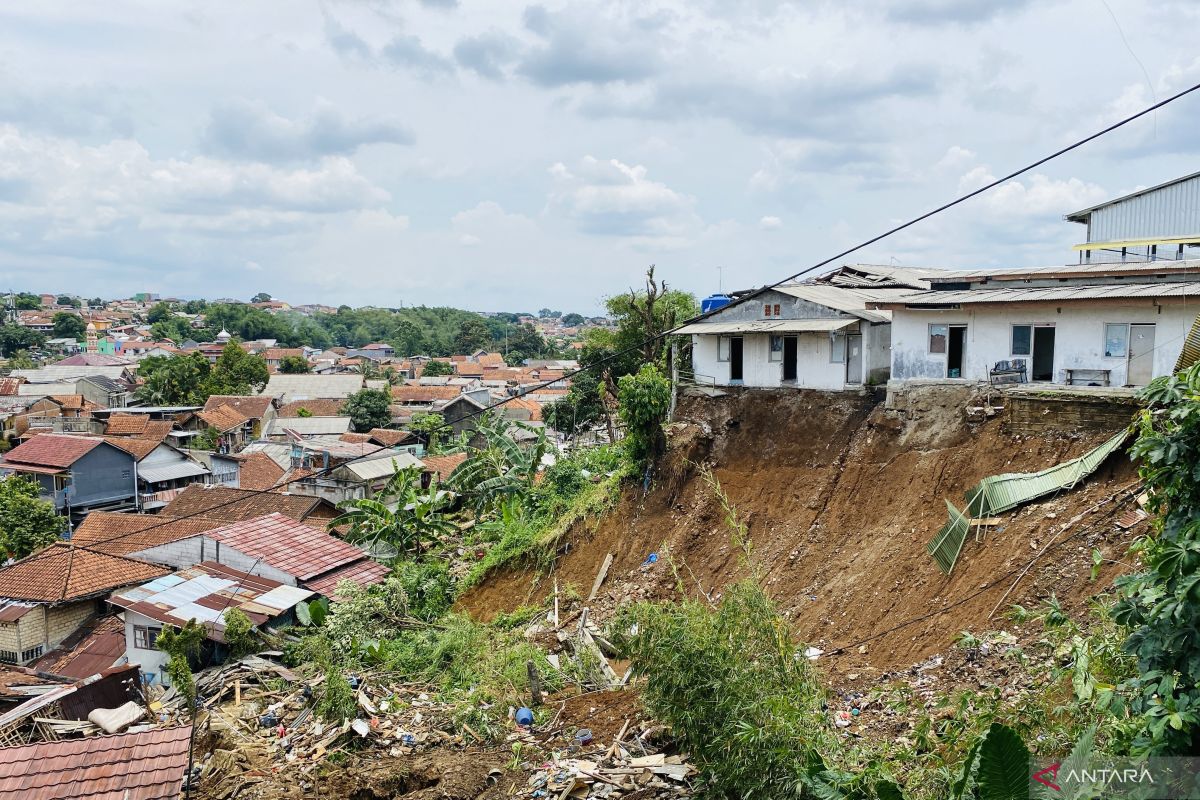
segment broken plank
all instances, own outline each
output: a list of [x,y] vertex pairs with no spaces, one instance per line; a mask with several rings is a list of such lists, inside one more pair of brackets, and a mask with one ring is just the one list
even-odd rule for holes
[[590,593],[587,599],[589,602],[594,600],[602,585],[614,560],[614,555],[608,552],[597,574]]

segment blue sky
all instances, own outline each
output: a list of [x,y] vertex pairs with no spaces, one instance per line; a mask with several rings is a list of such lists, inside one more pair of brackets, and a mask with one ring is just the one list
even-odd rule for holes
[[[749,287],[789,274],[1200,79],[1200,61],[1185,34],[1200,22],[1200,4],[1167,0],[845,0],[841,2],[575,2],[538,4],[456,0],[259,0],[253,3],[145,2],[63,3],[46,0],[0,10],[0,287],[113,296],[146,290],[183,296],[244,297],[264,290],[291,302],[453,305],[481,310],[554,308],[592,312],[609,296],[637,283],[650,262],[674,286],[707,295],[723,270],[725,288]],[[850,259],[948,268],[1065,263],[1083,232],[1061,215],[1118,194],[1198,170],[1200,97],[1195,97]]]

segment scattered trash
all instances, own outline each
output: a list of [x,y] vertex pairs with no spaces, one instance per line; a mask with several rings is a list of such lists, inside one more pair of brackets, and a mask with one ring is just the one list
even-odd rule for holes
[[815,661],[825,652],[821,649],[816,647],[809,647],[804,650],[803,654],[806,659]]
[[533,726],[534,716],[532,710],[526,707],[522,707],[517,710],[515,716],[515,720],[517,725],[525,727]]
[[650,553],[646,559],[643,563],[643,565],[651,565],[657,563],[658,559],[657,553]]

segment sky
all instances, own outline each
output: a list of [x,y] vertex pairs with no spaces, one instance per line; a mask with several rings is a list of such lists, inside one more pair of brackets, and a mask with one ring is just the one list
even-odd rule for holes
[[[599,312],[605,298],[638,285],[650,263],[670,286],[698,294],[757,286],[790,275],[1200,80],[1200,60],[1188,34],[1200,24],[1200,3],[1188,0],[825,0],[492,2],[488,0],[257,0],[253,3],[108,0],[104,3],[40,1],[0,9],[0,289],[66,292],[109,299],[147,290],[167,296],[247,299],[260,291],[293,303]],[[843,261],[955,268],[1068,264],[1085,228],[1062,219],[1069,212],[1200,169],[1199,93]]]

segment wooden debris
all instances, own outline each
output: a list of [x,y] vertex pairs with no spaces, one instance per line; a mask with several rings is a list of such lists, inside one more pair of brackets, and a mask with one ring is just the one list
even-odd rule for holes
[[614,560],[614,555],[608,552],[597,574],[587,600],[589,602],[594,600],[602,585]]

